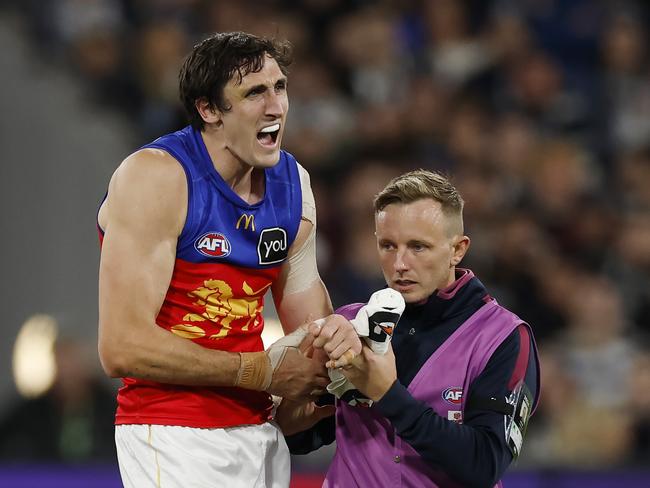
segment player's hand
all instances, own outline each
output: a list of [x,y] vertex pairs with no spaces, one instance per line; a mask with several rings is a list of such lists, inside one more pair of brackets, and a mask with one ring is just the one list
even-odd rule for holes
[[350,363],[354,357],[361,353],[362,348],[362,344],[356,330],[349,320],[338,314],[334,314],[309,324],[308,330],[313,337],[313,341],[312,346],[317,349],[323,349],[327,354],[330,359],[325,366],[333,368],[344,366]]
[[312,345],[314,338],[307,330],[307,323],[293,332],[281,338],[275,342],[265,351],[239,353],[240,357],[240,366],[233,386],[259,391],[264,391],[279,396],[297,400],[305,401],[316,398],[325,392],[325,388],[329,381],[324,357],[316,358]]
[[298,347],[287,347],[281,360],[274,369],[270,385],[266,390],[269,393],[296,401],[304,402],[308,400],[314,400],[326,392],[326,387],[329,382],[329,376],[323,362],[309,357],[305,354],[314,338],[307,334]]
[[395,358],[391,345],[385,354],[375,354],[368,346],[364,345],[361,354],[354,359],[351,363],[343,367],[340,371],[367,397],[376,402],[380,400],[388,391],[397,379]]
[[321,420],[334,414],[336,409],[334,405],[317,406],[313,401],[307,402],[295,402],[284,398],[276,410],[275,420],[282,430],[284,435],[291,435],[309,429]]

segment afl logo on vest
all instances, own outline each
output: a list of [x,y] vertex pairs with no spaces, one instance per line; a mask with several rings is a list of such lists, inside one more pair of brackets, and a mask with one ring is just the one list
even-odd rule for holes
[[258,243],[258,256],[260,265],[265,265],[279,263],[286,259],[288,251],[286,231],[281,228],[278,227],[274,228],[265,229],[261,232]]
[[450,387],[444,390],[442,394],[442,398],[449,403],[456,405],[461,404],[463,392],[463,389],[459,387]]
[[229,241],[223,234],[215,232],[209,232],[198,238],[195,242],[195,249],[200,253],[208,257],[223,258],[229,255],[231,251],[231,246]]

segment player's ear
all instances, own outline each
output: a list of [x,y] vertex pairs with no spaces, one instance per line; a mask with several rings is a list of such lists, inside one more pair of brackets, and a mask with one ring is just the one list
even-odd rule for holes
[[200,98],[195,101],[195,107],[197,111],[203,120],[207,124],[216,124],[221,125],[221,112],[213,106],[210,105],[209,101],[205,98]]
[[470,244],[470,238],[464,235],[454,237],[454,240],[451,259],[450,262],[450,267],[454,267],[460,264],[468,249]]

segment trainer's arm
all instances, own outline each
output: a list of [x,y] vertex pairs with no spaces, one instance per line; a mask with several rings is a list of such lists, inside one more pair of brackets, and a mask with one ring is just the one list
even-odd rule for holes
[[[520,355],[522,341],[528,341],[530,354],[524,376],[524,381],[536,399],[538,386],[537,363],[535,347],[528,333],[523,337],[516,330],[496,350],[481,373],[470,386],[468,404],[465,408],[463,423],[458,424],[434,412],[430,406],[416,399],[400,381],[395,381],[388,391],[372,406],[390,421],[398,435],[412,446],[425,462],[436,468],[444,471],[462,486],[473,487],[493,487],[503,475],[513,459],[505,434],[504,414],[484,407],[470,408],[469,400],[474,395],[490,398],[506,398],[511,392],[512,388],[509,384]],[[520,329],[528,329],[523,324]]]
[[[285,434],[285,439],[290,452],[298,455],[307,454],[318,449],[323,446],[331,444],[335,439],[335,416],[330,416],[318,421],[312,428],[306,430],[288,435]],[[315,404],[321,407],[328,405],[334,406],[335,399],[333,395],[328,394],[322,396]]]
[[183,169],[172,157],[162,151],[147,149],[136,153],[125,160],[115,173],[110,183],[108,197],[100,213],[100,222],[105,232],[102,249],[99,276],[99,354],[104,369],[111,377],[134,377],[174,384],[231,386],[235,384],[240,365],[240,358],[238,354],[206,349],[188,340],[176,336],[156,325],[155,321],[169,286],[175,261],[176,242],[184,224],[187,205],[187,184]]

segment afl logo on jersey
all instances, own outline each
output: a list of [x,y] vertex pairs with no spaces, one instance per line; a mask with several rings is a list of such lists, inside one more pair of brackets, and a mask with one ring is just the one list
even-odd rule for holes
[[200,253],[206,256],[210,257],[223,258],[229,255],[231,251],[231,246],[229,241],[224,234],[216,232],[209,232],[199,237],[195,242],[195,249]]
[[463,392],[463,389],[459,387],[450,387],[443,391],[442,398],[449,403],[456,405],[461,404]]

